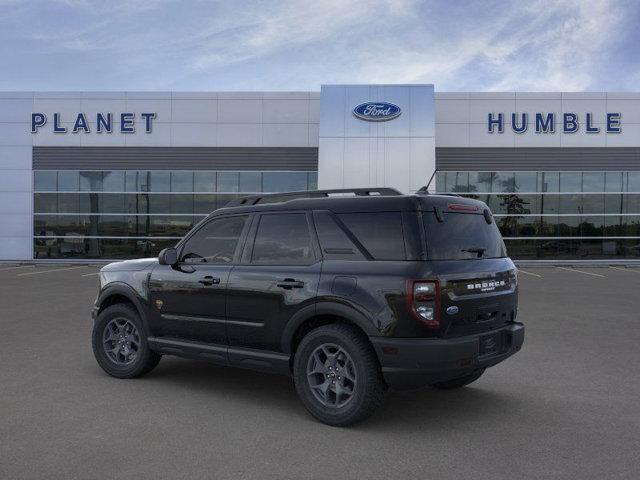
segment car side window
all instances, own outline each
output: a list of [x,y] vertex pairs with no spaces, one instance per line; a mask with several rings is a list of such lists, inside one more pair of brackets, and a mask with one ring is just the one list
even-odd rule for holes
[[309,265],[315,261],[306,213],[293,213],[291,214],[265,214],[260,217],[252,253],[251,263],[259,265]]
[[240,237],[247,221],[248,216],[237,216],[221,218],[212,220],[202,227],[191,237],[185,243],[181,253],[181,261],[185,263],[200,263],[227,264],[233,261]]

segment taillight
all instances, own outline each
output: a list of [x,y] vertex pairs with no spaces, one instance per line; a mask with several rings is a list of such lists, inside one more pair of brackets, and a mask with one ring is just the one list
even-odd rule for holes
[[440,286],[437,280],[417,280],[413,281],[409,281],[407,294],[408,306],[416,319],[430,327],[438,327],[440,324]]
[[509,280],[510,286],[514,286],[513,287],[517,286],[517,269],[513,269],[509,271]]

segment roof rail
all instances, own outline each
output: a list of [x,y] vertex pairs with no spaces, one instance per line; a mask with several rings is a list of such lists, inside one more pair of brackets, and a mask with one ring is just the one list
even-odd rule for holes
[[324,198],[332,196],[346,196],[351,193],[354,196],[397,196],[403,194],[396,189],[383,187],[384,188],[365,188],[343,189],[318,190],[300,191],[280,193],[250,195],[233,200],[226,204],[225,207],[244,206],[255,205],[261,203],[278,203],[296,199],[309,198]]

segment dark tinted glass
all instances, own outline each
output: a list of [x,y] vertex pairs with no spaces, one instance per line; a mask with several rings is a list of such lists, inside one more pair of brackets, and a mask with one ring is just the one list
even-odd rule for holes
[[216,191],[216,172],[194,172],[194,192],[212,192]]
[[338,217],[372,256],[376,260],[406,260],[406,255],[402,223],[402,218],[400,212],[380,212],[378,213],[351,213],[338,215]]
[[429,258],[435,260],[451,260],[479,258],[478,250],[482,250],[482,258],[494,258],[506,256],[505,247],[496,223],[487,224],[483,215],[479,214],[455,213],[451,212],[443,213],[443,221],[439,222],[433,212],[423,213],[427,238]]
[[251,260],[252,264],[271,265],[307,265],[313,263],[314,258],[309,230],[305,214],[273,214],[261,216],[257,231]]
[[[82,171],[79,173],[80,191],[89,191],[98,192],[103,191],[103,172],[99,171]],[[123,184],[116,190],[111,188],[111,191],[123,191]],[[113,173],[111,172],[105,172],[108,173]]]
[[262,191],[262,174],[259,172],[240,172],[239,183],[239,192],[257,193]]
[[79,172],[75,171],[58,171],[58,191],[62,191],[77,192],[79,189]]
[[282,192],[306,190],[307,188],[307,172],[263,172],[263,192]]
[[209,263],[220,264],[231,263],[241,234],[248,216],[235,216],[211,220],[196,232],[185,244],[181,254],[183,262],[190,263]]
[[34,185],[35,191],[57,191],[57,173],[54,171],[34,171]]
[[194,184],[193,183],[193,172],[171,172],[171,192],[192,192]]
[[326,260],[364,260],[365,258],[356,246],[328,213],[314,213],[314,220],[323,256]]
[[217,191],[222,192],[238,192],[239,188],[239,172],[218,172],[217,177]]
[[125,171],[103,171],[102,186],[102,191],[107,192],[125,192]]
[[148,186],[148,191],[153,192],[169,192],[171,187],[170,182],[170,172],[158,171],[151,171],[148,176],[149,181]]

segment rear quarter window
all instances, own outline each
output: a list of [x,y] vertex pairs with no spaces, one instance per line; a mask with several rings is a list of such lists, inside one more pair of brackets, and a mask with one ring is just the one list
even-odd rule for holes
[[355,213],[337,214],[338,218],[371,255],[376,260],[406,260],[407,256],[405,248],[402,217],[401,212],[376,212],[374,213]]

